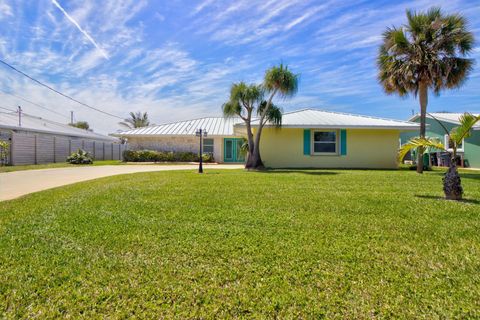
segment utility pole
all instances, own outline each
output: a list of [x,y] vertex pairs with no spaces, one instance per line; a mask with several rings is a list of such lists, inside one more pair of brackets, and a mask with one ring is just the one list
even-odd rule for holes
[[21,106],[18,106],[18,126],[21,127],[22,121],[21,123],[22,118],[21,120],[22,114],[22,110]]
[[74,112],[73,111],[69,112],[71,113],[71,118],[70,116],[71,119],[70,124],[73,125],[74,121]]

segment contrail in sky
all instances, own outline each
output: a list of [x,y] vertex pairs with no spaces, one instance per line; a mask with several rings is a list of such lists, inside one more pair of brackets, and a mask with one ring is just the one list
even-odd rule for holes
[[109,58],[105,51],[101,48],[91,36],[84,30],[82,28],[65,10],[57,1],[58,0],[52,0],[52,2],[65,16],[70,22],[74,24],[81,33],[96,47],[102,55],[106,59],[108,60]]

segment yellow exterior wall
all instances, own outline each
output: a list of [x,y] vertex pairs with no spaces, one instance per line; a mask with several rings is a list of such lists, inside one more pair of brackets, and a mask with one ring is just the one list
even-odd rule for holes
[[[266,167],[281,168],[287,167],[294,168],[307,168],[311,167],[324,168],[397,168],[397,162],[396,157],[399,144],[399,130],[347,129],[347,153],[345,156],[337,155],[303,155],[304,143],[304,129],[290,128],[277,128],[265,127],[262,133],[260,148],[262,159]],[[311,135],[313,138],[313,131]]]

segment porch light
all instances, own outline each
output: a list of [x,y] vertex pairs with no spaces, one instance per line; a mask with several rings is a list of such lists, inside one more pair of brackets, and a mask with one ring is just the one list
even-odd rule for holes
[[199,137],[199,145],[200,143],[199,152],[199,166],[198,173],[203,173],[203,138],[206,137],[207,137],[207,133],[206,129],[197,129],[196,132],[196,136]]

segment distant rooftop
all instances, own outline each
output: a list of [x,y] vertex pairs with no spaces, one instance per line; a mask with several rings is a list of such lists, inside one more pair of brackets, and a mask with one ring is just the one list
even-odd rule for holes
[[18,119],[18,113],[10,113],[0,112],[0,128],[14,130],[30,131],[34,132],[55,134],[73,137],[89,138],[92,139],[113,141],[119,139],[86,130],[69,126],[68,124],[64,124],[22,113],[21,127],[19,126]]
[[239,118],[211,117],[204,117],[204,118],[182,121],[139,128],[118,132],[111,135],[117,136],[155,136],[162,135],[166,136],[177,135],[183,135],[188,136],[195,135],[196,130],[201,128],[206,130],[209,136],[229,136],[234,135],[233,126],[237,123],[243,121]]
[[[389,119],[367,116],[336,112],[320,110],[312,108],[305,109],[284,113],[282,117],[282,127],[303,128],[324,128],[328,129],[351,128],[376,129],[389,129],[412,130],[417,130],[420,126],[414,122]],[[254,125],[258,125],[258,120],[253,122]]]
[[[432,118],[432,116],[438,120],[447,122],[455,124],[460,124],[459,119],[464,113],[459,113],[439,112],[432,112],[434,113],[429,113],[427,114],[427,118]],[[411,121],[413,121],[419,118],[420,116],[421,115],[417,114],[408,119]],[[474,130],[480,130],[480,124],[476,124],[478,125],[474,126]],[[480,114],[471,113],[475,116],[479,116]]]

